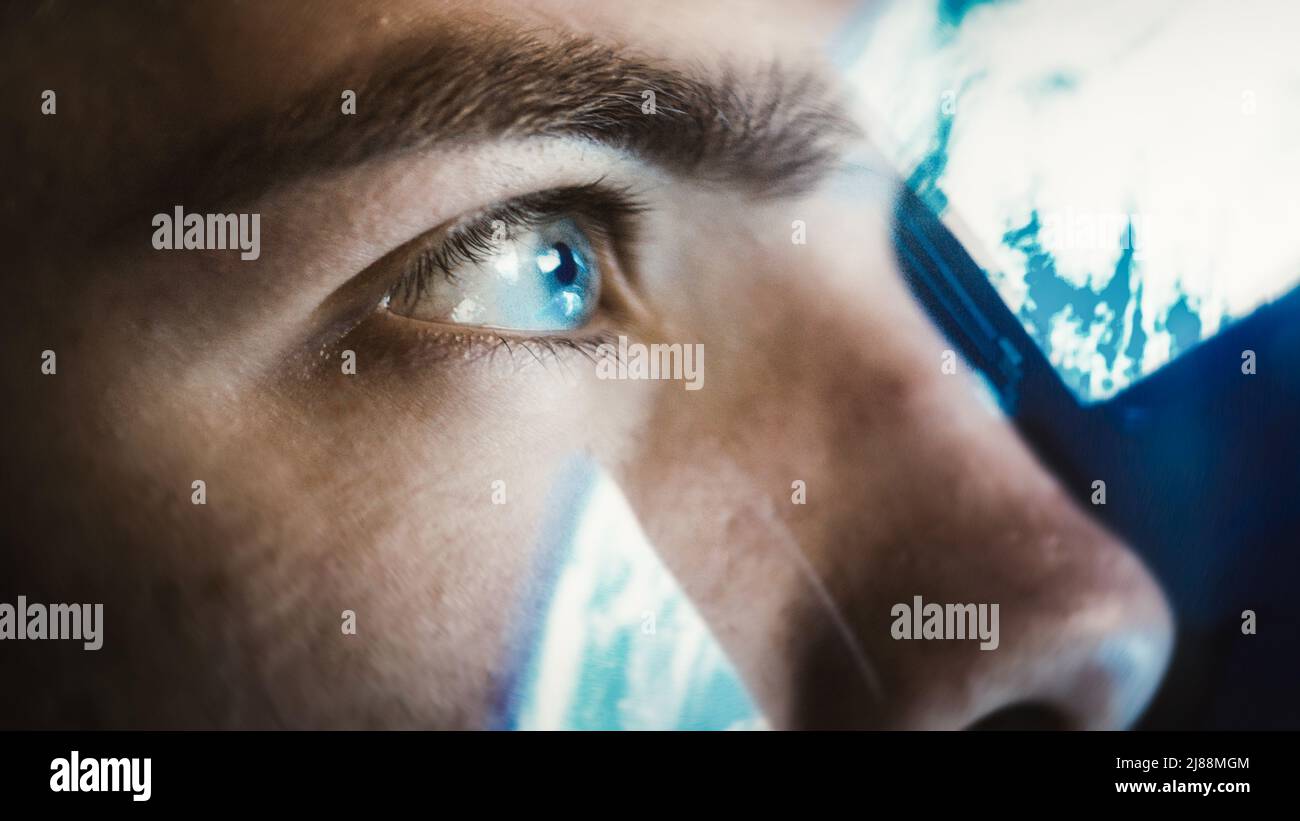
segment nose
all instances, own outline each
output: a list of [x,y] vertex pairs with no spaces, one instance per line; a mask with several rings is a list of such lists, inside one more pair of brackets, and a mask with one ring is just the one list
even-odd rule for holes
[[[834,448],[819,448],[786,418],[784,440],[764,431],[735,451],[716,440],[673,437],[690,446],[687,465],[640,489],[643,500],[660,494],[650,531],[744,678],[772,728],[789,729],[1116,729],[1132,726],[1154,694],[1169,660],[1173,629],[1165,596],[1131,550],[1091,520],[1039,466],[1000,419],[986,425],[953,424],[962,414],[921,414],[927,438],[890,422],[860,448],[829,436]],[[798,475],[806,476],[804,505],[763,493]]]
[[[851,726],[892,729],[1113,729],[1131,726],[1151,698],[1168,662],[1173,628],[1164,596],[1131,552],[1071,509],[1068,499],[1046,500],[1049,510],[1018,524],[994,518],[984,523],[970,521],[964,537],[944,538],[930,530],[930,540],[899,548],[910,552],[849,565],[864,552],[851,536],[825,550],[823,575],[850,631],[825,630],[801,661],[795,680],[803,682],[789,713],[790,726],[821,728]],[[843,660],[857,652],[875,679],[858,686]]]
[[829,279],[810,290],[784,289],[790,321],[821,328],[841,342],[833,347],[784,344],[782,361],[801,378],[785,380],[788,417],[778,441],[791,444],[777,454],[789,463],[815,467],[820,498],[785,515],[790,539],[806,559],[805,574],[826,593],[813,598],[839,612],[808,621],[823,635],[809,642],[793,680],[802,682],[787,715],[793,727],[963,728],[1027,727],[1122,728],[1136,721],[1161,680],[1172,647],[1172,619],[1164,594],[1133,551],[1095,521],[1040,463],[1005,418],[981,401],[972,372],[942,367],[950,345],[930,324],[882,259],[878,275],[839,292]]
[[[748,667],[771,725],[790,728],[961,729],[1118,729],[1135,723],[1160,682],[1171,652],[1173,624],[1165,596],[1135,553],[1082,510],[1002,419],[983,409],[964,383],[937,381],[902,388],[902,375],[887,376],[874,358],[866,366],[845,352],[837,366],[820,373],[858,373],[879,390],[847,389],[839,378],[786,383],[791,412],[772,417],[782,431],[765,430],[761,416],[750,415],[750,443],[711,459],[714,485],[739,489],[716,507],[734,506],[717,540],[732,567],[766,557],[768,582],[760,596],[732,570],[728,576],[750,595],[732,604],[757,626],[760,611],[782,613],[784,639],[759,649],[767,655]],[[760,487],[785,487],[806,476],[805,504],[759,503]],[[701,448],[696,459],[708,460],[714,449]],[[819,409],[817,414],[795,412],[794,407]]]
[[[1007,420],[982,403],[970,371],[943,367],[950,344],[933,328],[892,267],[886,216],[848,207],[818,212],[811,205],[805,215],[829,240],[796,248],[773,241],[743,261],[744,277],[700,277],[695,288],[718,287],[671,306],[699,335],[707,353],[708,388],[697,392],[662,390],[640,457],[628,460],[630,496],[654,544],[707,620],[774,728],[981,728],[1031,726],[1118,728],[1134,723],[1158,685],[1171,652],[1172,620],[1164,596],[1135,554],[1088,515],[1033,455]],[[745,233],[745,241],[782,235],[766,228]],[[704,316],[710,305],[733,306],[725,316]]]
[[[1039,462],[1005,418],[981,401],[972,372],[942,367],[950,344],[938,334],[882,259],[877,276],[826,299],[827,281],[807,292],[785,290],[789,311],[841,341],[834,347],[804,346],[803,378],[786,384],[790,419],[779,441],[794,443],[784,458],[821,467],[815,480],[822,488],[815,511],[810,503],[785,517],[816,584],[824,585],[823,605],[840,611],[820,621],[823,636],[809,643],[794,679],[803,683],[788,714],[793,727],[951,728],[1021,727],[1121,728],[1136,721],[1161,680],[1172,645],[1172,618],[1162,591],[1132,550],[1098,524]],[[865,686],[854,688],[845,657],[859,656]]]

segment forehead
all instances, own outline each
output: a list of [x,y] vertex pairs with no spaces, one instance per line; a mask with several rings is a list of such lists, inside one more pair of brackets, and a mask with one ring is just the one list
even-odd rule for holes
[[[754,63],[813,50],[851,3],[829,0],[798,12],[798,25],[790,25],[790,10],[776,0],[700,4],[689,0],[662,0],[653,4],[564,0],[445,2],[441,0],[381,0],[360,4],[338,0],[238,3],[201,1],[181,4],[143,2],[112,4],[46,3],[26,11],[9,11],[6,77],[19,114],[15,166],[31,176],[15,181],[8,204],[10,224],[30,222],[34,213],[72,208],[83,212],[66,214],[88,230],[109,204],[164,185],[165,158],[181,155],[207,134],[221,131],[253,111],[277,110],[326,78],[354,78],[362,86],[380,55],[395,46],[450,36],[472,37],[473,23],[506,24],[539,32],[563,30],[629,46],[683,66]],[[39,110],[42,91],[57,92],[57,117],[43,117]],[[720,13],[730,21],[724,28],[715,24]]]

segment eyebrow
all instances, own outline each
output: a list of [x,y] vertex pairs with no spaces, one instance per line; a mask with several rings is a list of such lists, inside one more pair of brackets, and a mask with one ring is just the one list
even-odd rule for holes
[[[381,57],[375,70],[358,87],[355,69],[337,74],[284,110],[265,113],[216,138],[199,160],[171,178],[186,180],[187,201],[252,200],[275,184],[316,172],[357,165],[381,155],[418,150],[438,144],[496,138],[547,136],[587,139],[635,154],[672,172],[701,181],[721,183],[764,197],[802,192],[822,177],[838,156],[842,142],[858,133],[820,76],[810,71],[789,71],[777,62],[746,74],[730,69],[695,73],[668,66],[587,37],[496,27],[458,27],[436,42],[404,43]],[[343,116],[340,108],[343,89],[357,91],[356,114]]]

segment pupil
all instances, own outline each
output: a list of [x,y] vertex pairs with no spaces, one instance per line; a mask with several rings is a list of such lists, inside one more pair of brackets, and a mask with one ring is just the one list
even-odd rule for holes
[[559,256],[560,262],[553,272],[559,283],[566,286],[573,284],[577,277],[577,265],[572,251],[566,243],[558,242],[553,246]]

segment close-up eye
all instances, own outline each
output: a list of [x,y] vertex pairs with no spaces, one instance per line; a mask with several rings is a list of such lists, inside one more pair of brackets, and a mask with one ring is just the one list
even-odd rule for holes
[[638,208],[626,194],[595,185],[531,194],[459,220],[435,233],[433,241],[415,249],[386,303],[391,312],[415,320],[506,331],[537,333],[573,331],[588,324],[600,305],[616,246],[627,241]]

